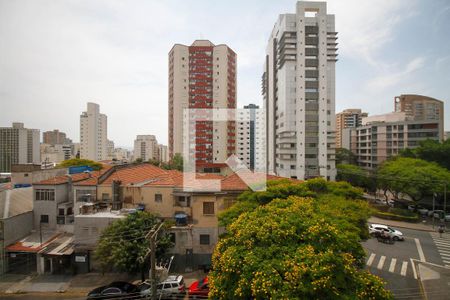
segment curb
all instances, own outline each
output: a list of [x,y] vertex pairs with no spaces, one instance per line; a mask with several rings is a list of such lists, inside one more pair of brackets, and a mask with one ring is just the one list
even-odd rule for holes
[[[409,226],[406,225],[408,224],[394,224],[390,222],[389,221],[391,220],[386,220],[379,218],[378,219],[382,220],[383,223],[387,225],[400,228],[416,230],[420,231],[429,232],[435,232],[437,231],[432,228],[417,228]],[[369,218],[368,223],[376,223],[379,221],[372,222],[374,221],[370,221],[371,218]]]

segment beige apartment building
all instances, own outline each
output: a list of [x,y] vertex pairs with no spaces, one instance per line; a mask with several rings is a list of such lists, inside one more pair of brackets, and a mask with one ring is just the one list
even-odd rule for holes
[[0,127],[0,172],[11,172],[11,166],[18,164],[41,164],[40,155],[40,131],[37,129],[29,129],[25,128],[23,123],[13,123],[11,127]]
[[105,160],[108,158],[108,150],[107,127],[107,117],[105,114],[101,114],[99,105],[95,103],[87,102],[87,110],[80,115],[80,157],[96,161]]
[[59,144],[71,144],[73,140],[68,139],[66,135],[66,133],[62,132],[57,129],[52,130],[54,131],[49,131],[43,132],[43,143],[46,144],[54,145]]
[[414,117],[409,116],[404,112],[395,112],[390,114],[379,115],[363,118],[362,122],[362,126],[352,129],[350,134],[352,142],[351,149],[357,156],[358,165],[366,169],[375,169],[384,161],[390,157],[399,154],[400,151],[407,148],[413,148],[418,147],[421,141],[429,139],[440,141],[443,140],[439,137],[441,124],[438,120],[415,120]]
[[362,125],[362,117],[367,117],[369,113],[362,112],[362,109],[346,109],[341,112],[336,114],[336,148],[345,148],[349,149],[347,141],[343,143],[343,139],[347,138],[348,140],[348,135],[346,135],[344,129],[349,128],[355,128]]
[[134,147],[133,158],[134,160],[138,159],[142,159],[142,161],[155,160],[159,160],[159,150],[158,143],[154,135],[137,135],[137,136],[134,142]]
[[[174,45],[169,54],[169,129],[168,138],[169,155],[171,159],[177,153],[182,154],[184,140],[193,147],[186,148],[190,156],[194,158],[196,166],[218,163],[223,163],[230,155],[235,153],[235,121],[215,121],[203,120],[190,125],[183,123],[185,109],[236,109],[236,53],[225,44],[215,45],[208,40],[196,40],[190,46],[178,44]],[[189,138],[189,132],[194,134]]]
[[433,121],[439,123],[439,131],[438,136],[440,141],[444,141],[444,102],[427,96],[412,94],[403,94],[405,95],[396,96],[394,99],[395,112],[404,112],[408,118],[412,118],[418,121]]

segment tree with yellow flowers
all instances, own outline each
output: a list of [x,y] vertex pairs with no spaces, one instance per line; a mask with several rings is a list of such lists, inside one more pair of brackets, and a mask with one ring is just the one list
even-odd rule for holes
[[[346,195],[355,195],[357,191],[348,186],[319,180],[315,180],[307,184],[282,181],[270,183],[267,192],[250,192],[240,198],[238,204],[220,218],[226,217],[227,233],[219,241],[213,255],[213,269],[209,276],[211,298],[230,299],[392,299],[391,294],[384,289],[384,283],[377,277],[361,269],[365,254],[359,242],[367,230],[365,221],[370,213],[366,203],[357,199],[347,199]],[[277,195],[276,199],[268,200],[268,194]]]

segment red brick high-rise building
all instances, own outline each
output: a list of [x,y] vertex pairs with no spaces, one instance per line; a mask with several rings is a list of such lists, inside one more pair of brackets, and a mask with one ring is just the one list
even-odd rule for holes
[[[190,46],[176,44],[169,53],[169,154],[171,159],[177,153],[183,154],[183,109],[187,108],[192,109],[236,109],[236,53],[226,45],[215,45],[207,40],[197,40]],[[202,167],[223,164],[230,155],[235,153],[235,121],[196,121],[195,126],[195,137],[189,141],[191,146],[195,141],[195,148],[190,148],[194,153],[196,165]]]

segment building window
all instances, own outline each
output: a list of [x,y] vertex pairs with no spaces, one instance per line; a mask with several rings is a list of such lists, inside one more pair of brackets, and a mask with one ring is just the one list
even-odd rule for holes
[[36,195],[36,201],[54,201],[55,199],[55,191],[52,189],[36,189],[35,193]]
[[210,235],[208,234],[200,234],[200,245],[210,245]]
[[206,215],[214,215],[214,202],[203,202],[203,214]]
[[40,218],[40,223],[44,223],[48,224],[49,222],[49,216],[47,215],[41,215]]
[[162,194],[155,194],[155,202],[162,202]]

